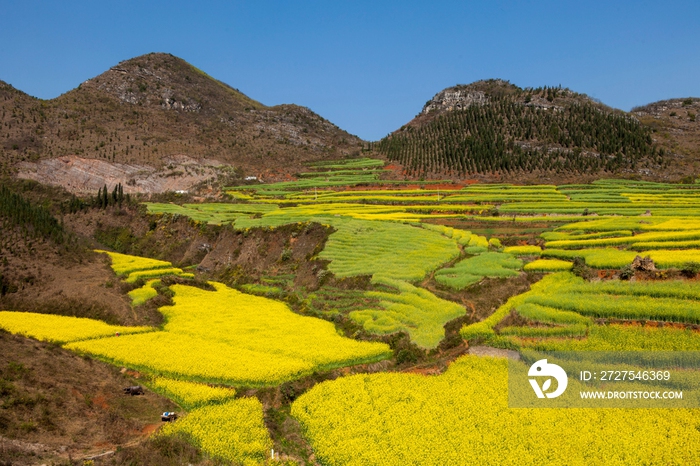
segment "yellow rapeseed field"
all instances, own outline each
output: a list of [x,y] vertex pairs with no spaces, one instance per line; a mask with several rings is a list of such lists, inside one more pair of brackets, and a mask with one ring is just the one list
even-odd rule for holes
[[157,279],[150,280],[140,288],[135,289],[129,292],[128,295],[132,301],[132,306],[137,306],[142,304],[154,297],[158,295],[157,291],[153,286],[160,281]]
[[103,337],[119,334],[130,334],[154,331],[153,327],[130,327],[110,325],[104,322],[86,318],[21,312],[0,311],[0,327],[9,332],[22,335],[44,341],[49,341],[57,343],[64,343]]
[[182,432],[190,436],[199,447],[210,456],[218,458],[247,466],[260,465],[268,458],[273,445],[264,422],[262,404],[255,398],[242,398],[216,405],[208,406],[196,409],[174,423],[165,426],[158,435],[168,435]]
[[107,254],[111,259],[111,267],[117,275],[128,275],[136,271],[170,268],[173,266],[170,262],[130,255],[123,254],[101,250],[96,250],[96,252]]
[[570,270],[573,266],[572,262],[555,259],[539,259],[525,265],[523,269],[527,271],[533,271],[552,272],[566,270]]
[[123,280],[127,283],[134,283],[140,279],[145,279],[161,277],[169,275],[179,276],[185,278],[193,278],[195,274],[183,272],[183,270],[172,266],[170,262],[135,256],[100,250],[94,250],[97,252],[109,255],[111,259],[111,266],[114,272],[118,275],[127,277]]
[[225,401],[233,398],[236,393],[234,389],[227,387],[212,387],[204,384],[178,380],[169,379],[157,377],[150,384],[152,388],[167,397],[175,401],[183,407],[189,409],[212,403]]
[[118,339],[106,339],[70,344],[67,348],[91,354],[112,362],[175,378],[240,385],[273,385],[320,370],[380,360],[391,356],[389,346],[382,343],[360,342],[339,336],[331,322],[295,314],[284,303],[242,293],[217,283],[211,283],[217,291],[207,291],[187,285],[174,285],[170,288],[175,292],[174,305],[161,308],[166,320],[163,330],[146,335],[125,336]]
[[292,406],[292,414],[302,425],[320,462],[325,465],[480,465],[567,465],[696,464],[700,454],[700,431],[697,427],[700,409],[512,409],[508,407],[508,373],[506,359],[465,356],[453,363],[445,374],[439,376],[393,373],[355,375],[319,384],[296,400]]

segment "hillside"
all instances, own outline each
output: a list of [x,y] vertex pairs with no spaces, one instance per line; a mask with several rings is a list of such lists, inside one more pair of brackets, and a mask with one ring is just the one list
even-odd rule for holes
[[[609,108],[583,95],[564,88],[520,88],[503,80],[487,80],[445,89],[434,96],[413,120],[372,146],[375,151],[402,166],[407,177],[473,177],[484,181],[503,180],[534,181],[542,179],[563,182],[603,176],[634,176],[651,179],[677,179],[683,175],[698,143],[678,144],[674,124],[667,119],[652,125],[649,118],[640,120],[636,115]],[[663,127],[667,143],[662,143],[654,133]],[[688,118],[685,126],[698,126]],[[685,151],[678,150],[679,145],[686,147]]]
[[682,177],[700,174],[700,121],[696,118],[700,110],[700,98],[679,98],[656,102],[644,106],[633,108],[631,112],[644,125],[652,129],[654,143],[675,154],[678,162],[675,173]]
[[[359,140],[306,108],[295,105],[266,106],[197,69],[183,60],[168,54],[152,53],[122,62],[55,99],[43,100],[34,98],[0,81],[0,168],[3,173],[14,173],[46,183],[60,184],[74,192],[93,191],[104,184],[124,183],[127,192],[147,192],[183,189],[213,177],[239,178],[243,176],[254,176],[265,179],[283,179],[305,162],[343,156],[360,151],[361,144]],[[222,164],[231,164],[236,171],[224,169]]]

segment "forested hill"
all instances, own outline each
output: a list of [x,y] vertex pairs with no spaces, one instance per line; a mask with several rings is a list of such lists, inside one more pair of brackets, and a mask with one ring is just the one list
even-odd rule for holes
[[462,177],[475,174],[498,175],[508,178],[529,174],[585,174],[589,175],[630,174],[649,176],[662,172],[670,163],[670,152],[654,144],[651,128],[642,124],[630,114],[607,107],[569,89],[548,87],[523,89],[502,80],[490,80],[446,89],[427,102],[420,114],[408,124],[373,145],[374,150],[403,166],[408,176],[449,176]]

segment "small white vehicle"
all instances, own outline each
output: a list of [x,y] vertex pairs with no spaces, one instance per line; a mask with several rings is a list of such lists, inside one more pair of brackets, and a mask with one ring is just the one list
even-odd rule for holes
[[164,412],[161,417],[162,422],[169,422],[174,421],[178,418],[178,414],[175,412]]

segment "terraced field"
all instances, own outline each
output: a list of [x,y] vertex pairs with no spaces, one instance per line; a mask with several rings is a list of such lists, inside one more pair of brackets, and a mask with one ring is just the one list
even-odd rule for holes
[[[68,349],[147,373],[149,387],[178,402],[190,414],[166,428],[162,434],[185,433],[213,458],[247,464],[263,464],[273,447],[292,448],[269,433],[270,416],[291,416],[321,464],[693,464],[700,455],[700,426],[696,409],[514,409],[508,407],[507,364],[503,359],[462,355],[467,346],[483,345],[525,353],[533,351],[700,351],[700,209],[700,185],[677,185],[604,179],[588,185],[547,186],[421,184],[386,181],[380,160],[360,159],[318,164],[292,182],[233,187],[226,203],[192,204],[146,204],[153,216],[184,215],[200,223],[229,224],[241,234],[293,224],[316,222],[333,228],[323,248],[306,257],[316,265],[318,289],[292,289],[293,278],[251,279],[232,288],[216,282],[186,281],[201,276],[163,261],[109,253],[115,274],[138,287],[129,293],[133,306],[142,306],[160,293],[171,293],[174,304],[159,308],[166,320],[162,327],[113,327],[94,320],[0,311],[0,328],[61,344]],[[503,305],[476,314],[473,300],[481,288],[495,283],[503,287],[524,277],[532,284],[527,292],[509,294]],[[281,408],[264,396],[250,397],[273,386],[288,394],[292,384],[335,370],[329,380],[293,393]],[[381,362],[386,373],[347,375],[348,367]],[[417,365],[400,362],[397,353],[409,351]]]

